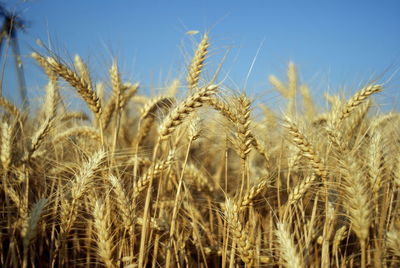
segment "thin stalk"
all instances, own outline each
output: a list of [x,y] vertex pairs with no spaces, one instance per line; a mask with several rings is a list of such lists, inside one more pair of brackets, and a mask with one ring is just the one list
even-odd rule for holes
[[[231,251],[229,264],[229,268],[235,268],[235,258],[236,256],[235,251],[236,247],[236,243],[235,239],[232,239],[232,246]],[[228,233],[229,235],[229,231],[228,229]],[[228,227],[229,229],[229,224]]]
[[246,179],[245,172],[246,162],[245,164],[245,159],[241,159],[241,184],[240,191],[238,199],[241,200],[244,190],[245,181]]
[[97,121],[100,129],[100,133],[101,143],[102,150],[105,150],[105,146],[104,135],[103,123],[100,116],[97,116]]
[[166,263],[165,268],[169,268],[171,264],[171,258],[172,240],[174,236],[176,225],[176,221],[180,205],[179,200],[180,202],[180,194],[182,190],[184,172],[186,167],[190,151],[190,148],[194,138],[190,138],[186,153],[185,158],[180,176],[176,195],[174,203],[174,207],[172,217],[170,229],[170,233],[169,242],[167,249]]
[[[151,174],[146,196],[144,211],[143,218],[143,223],[141,231],[140,247],[139,258],[138,267],[144,267],[146,254],[147,251],[146,248],[148,232],[150,224],[151,196],[151,191],[153,183],[154,175],[155,164],[151,165]],[[161,140],[159,138],[154,148],[152,159],[152,162],[155,163]]]
[[119,131],[120,127],[121,116],[120,101],[120,94],[117,94],[116,107],[116,127],[114,133],[114,135],[112,147],[112,154],[114,157],[115,153],[116,147]]
[[360,240],[361,252],[361,268],[366,268],[366,243],[365,239],[361,239],[363,240]]

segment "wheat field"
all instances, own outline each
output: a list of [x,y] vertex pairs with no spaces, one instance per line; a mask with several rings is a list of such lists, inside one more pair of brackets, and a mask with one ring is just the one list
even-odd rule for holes
[[[118,62],[114,60],[103,81],[93,81],[87,64],[77,55],[70,65],[52,53],[32,52],[32,57],[48,78],[41,106],[28,114],[5,98],[0,98],[1,114],[1,209],[0,266],[7,267],[328,267],[398,267],[400,263],[400,125],[398,112],[383,113],[377,108],[372,96],[385,90],[385,84],[367,83],[349,98],[325,94],[328,109],[323,109],[314,102],[307,84],[299,83],[296,66],[289,62],[286,82],[273,75],[268,76],[271,87],[279,93],[287,105],[276,111],[254,101],[244,90],[232,90],[216,79],[205,79],[202,74],[207,61],[210,43],[208,34],[204,34],[198,43],[184,79],[176,79],[157,96],[148,96],[142,93],[140,84],[122,80]],[[87,104],[87,109],[77,110],[68,108],[59,88],[68,88]]]

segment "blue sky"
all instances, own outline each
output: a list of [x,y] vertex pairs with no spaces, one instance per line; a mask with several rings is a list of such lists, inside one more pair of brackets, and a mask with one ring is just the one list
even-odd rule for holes
[[[237,89],[243,89],[247,82],[246,91],[255,98],[271,104],[279,102],[279,96],[272,91],[267,79],[269,74],[274,74],[284,80],[288,61],[294,61],[297,65],[301,81],[310,85],[314,97],[321,99],[322,92],[345,92],[348,96],[364,83],[383,76],[379,82],[385,82],[392,76],[385,92],[381,94],[382,103],[389,107],[398,106],[400,80],[396,70],[400,68],[400,1],[254,1],[188,1],[164,1],[48,0],[16,1],[6,1],[7,8],[18,10],[23,18],[30,22],[26,30],[19,35],[30,95],[34,97],[41,95],[44,76],[29,57],[30,50],[39,50],[34,41],[39,38],[67,60],[77,53],[87,60],[96,78],[104,79],[113,56],[118,59],[125,78],[141,82],[144,92],[160,87],[177,77],[181,76],[193,47],[193,39],[198,40],[201,36],[189,36],[184,33],[189,30],[210,31],[211,50],[206,75],[211,77],[214,69],[229,48],[230,52],[225,64],[223,77],[230,76],[226,83]],[[12,70],[6,70],[4,92],[6,96],[17,100],[13,84]],[[248,78],[249,69],[255,56],[256,61]]]

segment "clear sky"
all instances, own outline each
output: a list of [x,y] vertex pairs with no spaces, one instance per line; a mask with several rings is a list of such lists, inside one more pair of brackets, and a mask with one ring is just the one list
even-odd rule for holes
[[[38,96],[42,94],[40,87],[44,83],[42,74],[29,57],[30,50],[39,50],[34,41],[39,38],[62,56],[71,57],[76,54],[87,60],[96,77],[103,78],[114,55],[119,61],[125,78],[141,82],[144,91],[163,86],[177,76],[181,76],[186,65],[187,55],[193,51],[192,39],[198,40],[202,35],[190,36],[184,34],[189,30],[210,31],[211,51],[207,76],[212,76],[213,69],[229,48],[231,50],[223,69],[229,78],[226,82],[236,88],[243,89],[252,61],[256,57],[255,63],[248,79],[246,89],[250,96],[272,102],[278,102],[277,93],[272,93],[267,78],[270,73],[284,79],[287,64],[290,60],[297,64],[301,81],[310,85],[316,98],[321,98],[321,92],[343,90],[352,94],[361,84],[384,75],[382,82],[393,76],[382,95],[384,104],[397,105],[399,98],[400,75],[396,73],[400,66],[400,1],[322,1],[251,0],[245,1],[214,1],[166,0],[162,1],[58,0],[43,0],[19,1],[5,1],[7,8],[18,10],[20,15],[29,22],[26,31],[19,35],[30,96]],[[4,95],[17,99],[12,83],[12,72],[6,70]]]

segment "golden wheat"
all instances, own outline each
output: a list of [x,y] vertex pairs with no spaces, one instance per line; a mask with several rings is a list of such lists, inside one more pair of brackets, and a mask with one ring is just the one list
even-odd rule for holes
[[[371,96],[384,88],[380,85],[368,84],[347,101],[336,95],[324,94],[329,106],[325,109],[312,99],[312,88],[300,82],[297,66],[289,62],[285,82],[272,75],[268,77],[272,85],[287,101],[287,107],[269,107],[221,82],[216,82],[221,65],[209,81],[204,74],[210,39],[207,32],[202,37],[186,74],[179,73],[160,87],[156,97],[143,95],[150,90],[144,82],[139,93],[139,83],[124,82],[115,58],[102,82],[96,81],[87,64],[77,55],[72,68],[49,50],[50,58],[35,52],[32,56],[48,77],[44,95],[28,114],[4,97],[0,97],[1,114],[0,162],[0,199],[2,206],[0,217],[0,267],[9,267],[292,267],[399,267],[400,159],[398,112],[377,108]],[[65,80],[88,105],[80,111],[69,108],[59,78]]]

